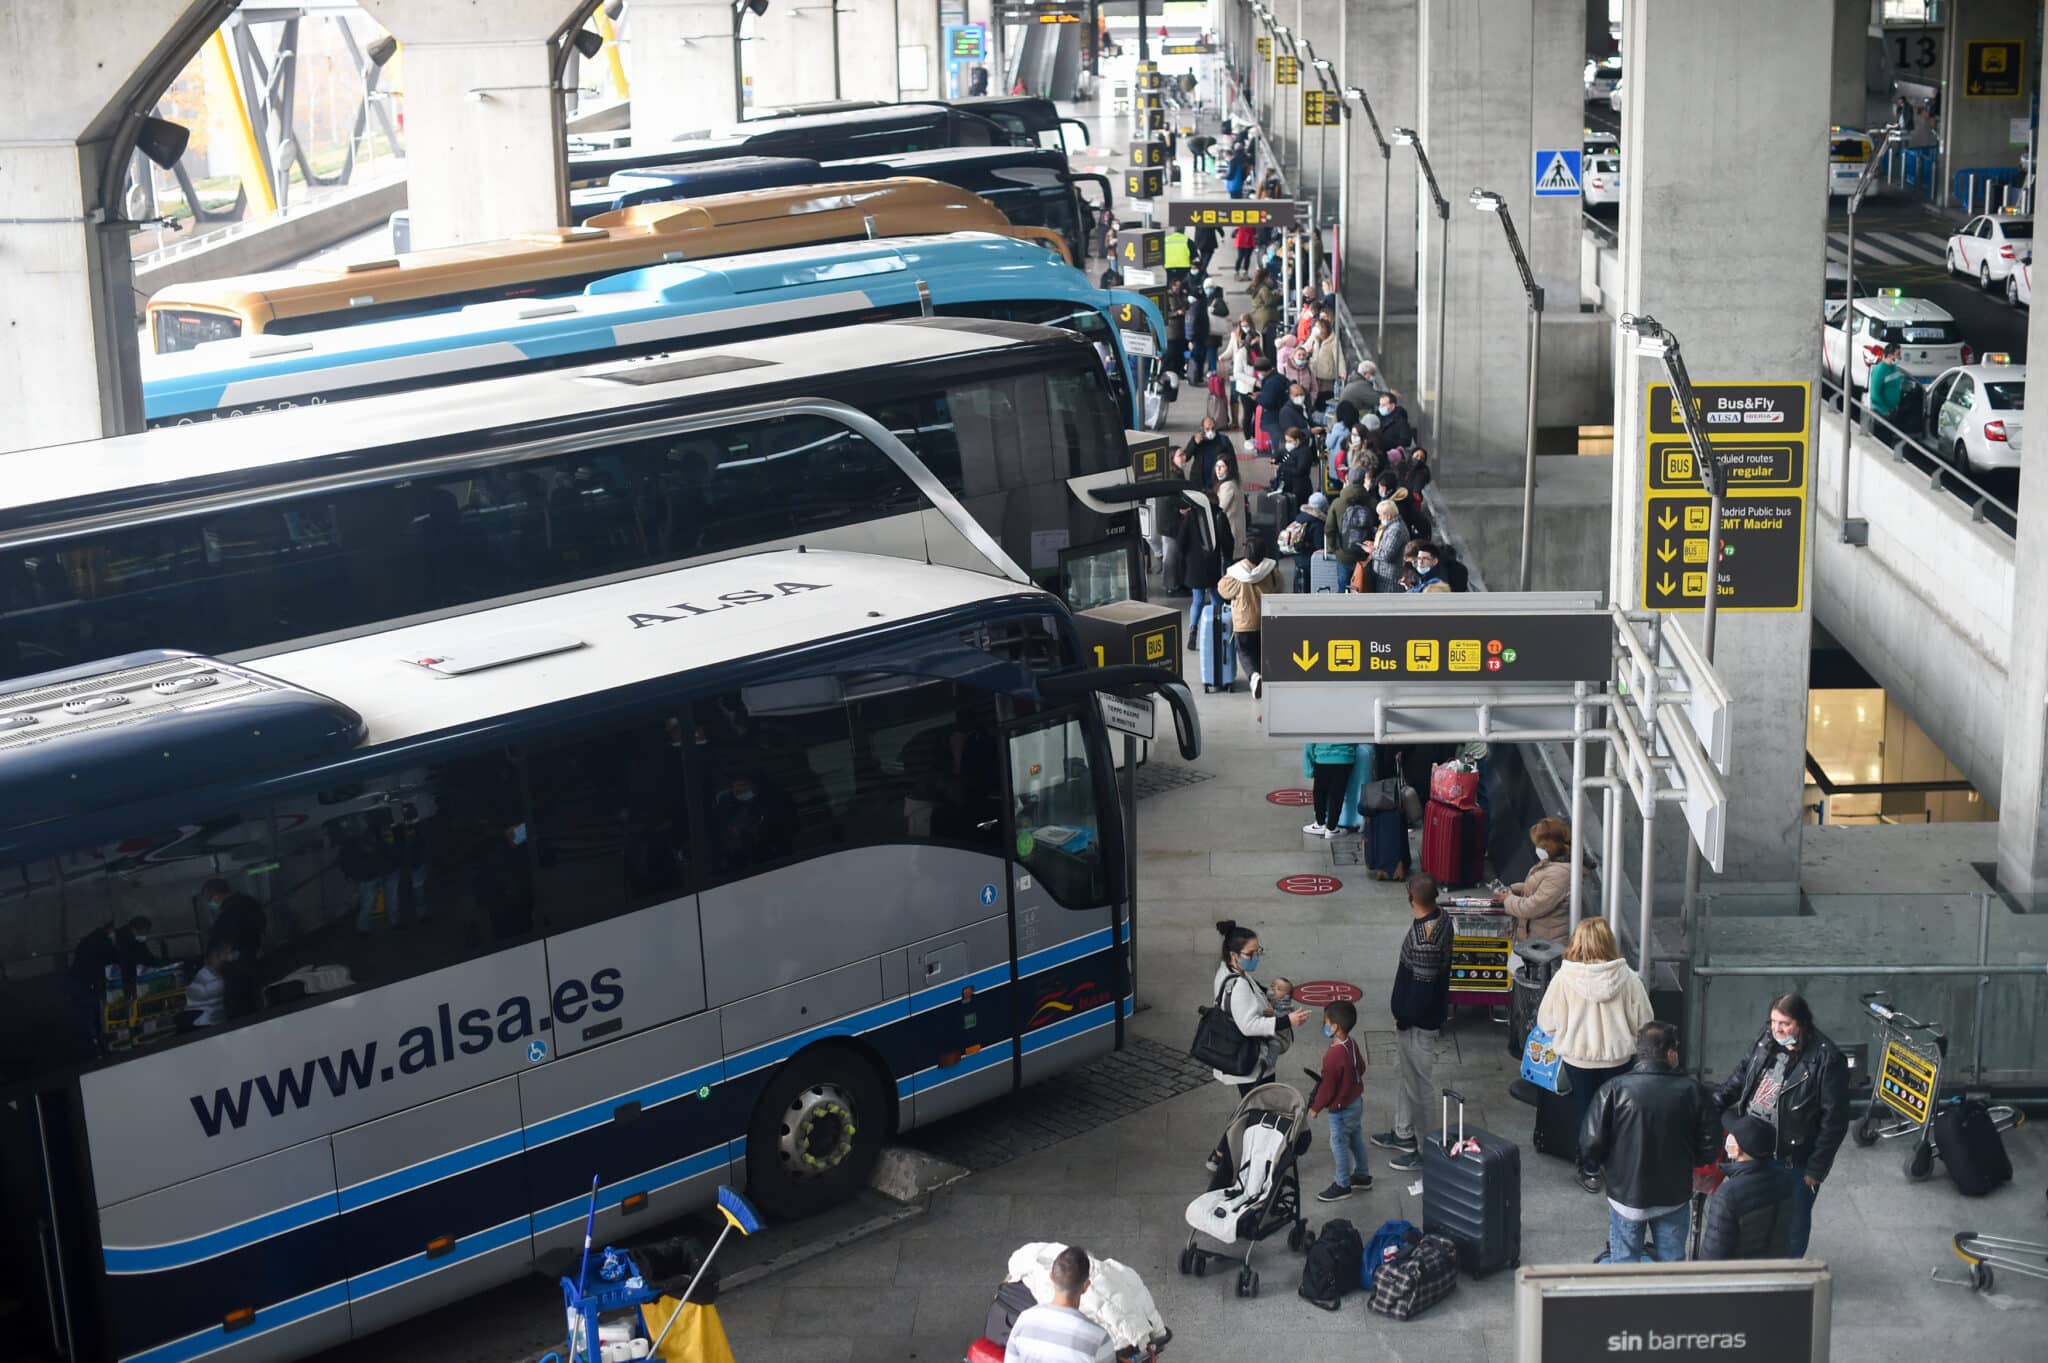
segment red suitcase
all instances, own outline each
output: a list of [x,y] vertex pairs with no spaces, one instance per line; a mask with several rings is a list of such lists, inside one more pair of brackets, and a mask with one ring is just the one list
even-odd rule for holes
[[1485,815],[1477,809],[1461,809],[1432,799],[1426,806],[1421,855],[1422,869],[1446,889],[1476,885],[1483,877]]

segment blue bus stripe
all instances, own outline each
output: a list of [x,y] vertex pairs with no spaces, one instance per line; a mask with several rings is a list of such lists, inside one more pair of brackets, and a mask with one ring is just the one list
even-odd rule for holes
[[975,1055],[963,1058],[958,1064],[948,1067],[933,1067],[921,1072],[905,1082],[914,1085],[918,1094],[928,1093],[955,1080],[1010,1061],[1014,1050],[1014,1042],[1007,1040],[1001,1043],[986,1047]]
[[[609,1210],[621,1204],[626,1197],[645,1192],[653,1192],[722,1167],[729,1161],[728,1143],[721,1143],[663,1166],[627,1177],[599,1190],[598,1203],[600,1210]],[[532,1215],[532,1231],[536,1236],[585,1217],[589,1205],[587,1197],[578,1197],[536,1210]]]
[[1009,966],[1006,962],[974,973],[965,978],[922,990],[912,995],[910,1012],[914,1016],[959,1000],[962,991],[969,988],[979,991],[985,991],[1009,983]]
[[216,1326],[124,1358],[122,1363],[182,1363],[282,1328],[302,1322],[330,1310],[347,1306],[348,1299],[346,1283],[336,1282],[279,1303],[261,1308],[251,1326],[230,1333]]
[[154,1272],[181,1267],[332,1218],[338,1213],[336,1194],[327,1193],[231,1226],[183,1240],[159,1245],[127,1247],[108,1245],[102,1249],[107,1273],[122,1274]]
[[362,1301],[378,1293],[529,1238],[531,1234],[529,1217],[521,1215],[494,1227],[459,1238],[448,1253],[429,1259],[424,1252],[354,1277],[348,1282],[350,1301]]
[[1115,1004],[1109,1003],[1029,1033],[1023,1039],[1024,1053],[1029,1054],[1114,1022]]
[[599,1101],[531,1124],[525,1130],[525,1147],[529,1150],[575,1134],[610,1121],[616,1108],[626,1103],[637,1102],[645,1109],[691,1094],[708,1084],[721,1082],[722,1065],[714,1062]]
[[1042,972],[1091,954],[1113,945],[1111,928],[1106,927],[1062,944],[1034,952],[1018,961],[1019,978]]
[[356,1210],[371,1204],[486,1165],[519,1153],[524,1149],[523,1132],[512,1131],[420,1163],[373,1178],[340,1190],[340,1205],[343,1212]]

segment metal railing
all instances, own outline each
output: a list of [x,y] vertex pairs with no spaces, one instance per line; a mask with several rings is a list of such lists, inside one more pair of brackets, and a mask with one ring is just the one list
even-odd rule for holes
[[[1831,801],[1837,797],[1900,796],[1940,794],[1966,794],[1976,791],[1976,786],[1968,780],[1952,779],[1917,781],[1846,782],[1834,780],[1812,753],[1805,754],[1805,768],[1812,783],[1821,793],[1821,802],[1808,807],[1816,811],[1819,824],[1830,823]],[[1924,821],[1932,822],[1931,812],[1923,808]],[[1865,817],[1860,815],[1845,815],[1845,819]]]
[[[1917,436],[1872,411],[1866,401],[1851,396],[1850,414],[1858,429],[1887,445],[1894,463],[1907,463],[1927,474],[1930,491],[1952,493],[1969,508],[1973,520],[1990,524],[2010,538],[2016,534],[2016,489],[2011,500],[1976,480],[1964,459],[1962,467]],[[1841,413],[1841,384],[1823,374],[1820,386],[1826,408],[1838,417]],[[1933,413],[1925,414],[1923,423],[1932,419]]]
[[1597,217],[1589,210],[1582,210],[1583,229],[1591,234],[1604,246],[1618,249],[1618,224],[1610,224]]

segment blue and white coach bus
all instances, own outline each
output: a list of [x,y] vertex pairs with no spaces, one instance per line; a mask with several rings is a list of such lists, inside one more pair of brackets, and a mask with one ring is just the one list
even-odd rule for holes
[[157,1363],[297,1358],[526,1272],[536,1253],[579,1242],[591,1178],[601,1179],[599,1237],[618,1240],[704,1203],[719,1182],[741,1183],[776,1216],[804,1216],[855,1191],[890,1135],[1006,1093],[1119,1046],[1132,1004],[1125,838],[1098,691],[1165,698],[1188,756],[1201,740],[1186,687],[1157,668],[1083,669],[1071,615],[1052,595],[981,573],[836,551],[776,550],[229,662],[159,649],[0,686],[0,1242],[11,1296],[8,1356]]
[[144,358],[144,413],[149,426],[179,424],[581,363],[678,347],[810,330],[858,321],[914,317],[922,313],[1025,322],[1071,330],[1095,344],[1119,406],[1134,428],[1142,419],[1143,374],[1123,344],[1123,331],[1149,337],[1156,356],[1165,325],[1155,305],[1134,293],[1096,289],[1082,273],[1034,245],[980,232],[836,243],[647,267],[596,281],[581,294],[482,302],[454,310],[308,333],[250,335]]
[[1004,322],[938,318],[859,325],[459,385],[17,452],[0,481],[0,679],[152,647],[177,646],[219,656],[611,576],[654,571],[754,548],[805,543],[1028,575],[1096,602],[1142,596],[1134,508],[1104,498],[1133,491],[1129,451],[1094,348],[1063,331]]

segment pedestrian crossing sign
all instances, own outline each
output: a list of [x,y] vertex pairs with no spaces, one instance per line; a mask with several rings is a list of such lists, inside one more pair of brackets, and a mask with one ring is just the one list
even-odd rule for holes
[[1534,193],[1536,197],[1578,197],[1581,193],[1582,150],[1575,149],[1545,149],[1536,151],[1534,157]]

